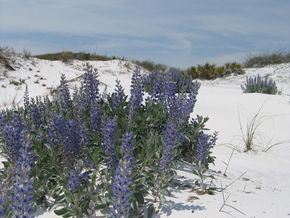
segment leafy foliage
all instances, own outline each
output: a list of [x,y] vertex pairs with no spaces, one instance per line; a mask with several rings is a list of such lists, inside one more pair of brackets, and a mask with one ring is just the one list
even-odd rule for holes
[[[214,143],[210,141],[212,137],[206,134],[205,122],[208,120],[198,116],[197,121],[188,122],[194,107],[200,84],[188,79],[185,75],[178,74],[173,70],[166,74],[151,74],[147,76],[141,75],[138,70],[132,75],[131,92],[130,99],[126,96],[119,80],[113,93],[104,95],[100,94],[98,76],[88,65],[80,89],[71,94],[64,76],[62,76],[59,87],[53,99],[43,98],[30,99],[26,90],[24,101],[24,106],[0,112],[0,144],[1,152],[6,158],[4,169],[0,171],[1,184],[0,203],[0,215],[33,217],[35,208],[42,207],[51,209],[58,215],[65,217],[93,217],[96,211],[100,211],[107,216],[118,217],[138,217],[143,216],[152,217],[156,212],[154,205],[162,206],[165,200],[164,193],[174,176],[173,161],[180,159],[188,159],[198,164],[196,157],[203,156],[202,166],[208,169],[208,164],[214,161],[210,151]],[[201,134],[205,135],[209,138],[203,145],[202,153],[199,145]],[[17,204],[18,214],[10,214],[10,205]],[[147,99],[143,99],[145,90],[147,90]]]

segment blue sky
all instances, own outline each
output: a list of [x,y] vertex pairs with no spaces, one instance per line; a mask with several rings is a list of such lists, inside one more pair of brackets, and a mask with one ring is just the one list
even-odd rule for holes
[[25,48],[35,54],[67,50],[77,51],[94,52],[99,54],[112,55],[142,60],[152,60],[156,62],[181,67],[186,67],[207,61],[221,64],[227,61],[239,61],[251,54],[278,51],[290,51],[290,0],[284,0],[153,0],[41,0],[0,0],[0,46],[11,46],[20,51]]

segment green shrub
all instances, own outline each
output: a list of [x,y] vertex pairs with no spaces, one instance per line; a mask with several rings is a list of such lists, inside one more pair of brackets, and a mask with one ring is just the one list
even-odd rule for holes
[[232,74],[236,75],[245,73],[240,64],[239,64],[235,62],[231,63],[228,63],[223,66],[217,66],[214,64],[207,63],[203,65],[198,65],[197,67],[193,66],[187,69],[186,72],[190,75],[191,75],[193,79],[205,79],[209,80],[214,79],[221,77],[227,76]]

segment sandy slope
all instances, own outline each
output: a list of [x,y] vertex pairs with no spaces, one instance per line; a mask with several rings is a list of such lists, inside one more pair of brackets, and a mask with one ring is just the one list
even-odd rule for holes
[[[189,189],[173,189],[171,197],[167,197],[168,202],[162,211],[161,217],[205,217],[209,218],[218,217],[282,217],[290,217],[290,185],[289,181],[290,175],[290,105],[289,101],[290,87],[290,64],[281,64],[258,69],[246,69],[247,75],[254,75],[258,73],[262,75],[269,75],[276,80],[278,86],[282,91],[282,95],[275,96],[260,94],[243,94],[239,85],[245,81],[245,75],[210,81],[203,81],[193,115],[198,114],[211,117],[207,125],[212,131],[217,130],[219,134],[218,144],[214,149],[214,156],[216,156],[216,165],[212,167],[215,178],[212,182],[219,190],[213,195],[199,195]],[[75,61],[71,64],[66,64],[56,61],[52,62],[33,59],[28,61],[20,60],[21,65],[15,72],[8,72],[8,78],[0,79],[0,103],[5,106],[9,106],[14,97],[21,102],[25,85],[17,86],[9,84],[11,80],[24,79],[28,85],[31,96],[41,95],[49,93],[49,88],[55,88],[59,82],[60,74],[65,72],[69,80],[77,78],[82,74],[83,62]],[[118,76],[128,93],[130,86],[130,77],[136,66],[128,62],[118,61],[111,61],[107,62],[89,62],[98,69],[100,81],[108,86],[109,91],[113,90],[115,80]],[[245,131],[247,124],[263,104],[260,114],[262,123],[258,130],[253,151],[245,153],[239,121],[240,116],[242,130]],[[197,178],[191,173],[192,167],[188,165],[179,164],[180,168],[178,172],[179,180],[194,183]],[[227,201],[228,206],[224,206],[221,213],[219,211],[223,203],[221,183],[223,187],[229,186],[223,191],[225,197],[229,197]],[[234,148],[234,152],[225,177],[223,173],[226,167],[225,162],[227,163]],[[45,213],[38,217],[57,217],[52,213]],[[274,143],[280,143],[267,152],[263,151]],[[74,82],[71,87],[78,84]],[[3,84],[6,88],[1,87]]]

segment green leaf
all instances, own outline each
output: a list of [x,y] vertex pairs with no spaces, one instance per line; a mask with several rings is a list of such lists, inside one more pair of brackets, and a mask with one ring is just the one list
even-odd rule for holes
[[61,208],[63,209],[54,210],[54,212],[55,214],[60,216],[67,215],[67,213],[70,211],[66,208]]
[[156,214],[155,208],[153,204],[151,204],[145,208],[144,211],[144,218],[153,218]]

